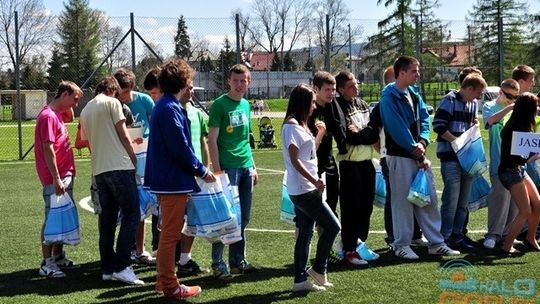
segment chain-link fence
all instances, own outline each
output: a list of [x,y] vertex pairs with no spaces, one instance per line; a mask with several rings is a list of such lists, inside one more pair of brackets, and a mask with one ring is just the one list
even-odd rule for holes
[[[175,38],[178,28],[178,18],[140,17],[108,17],[103,15],[98,17],[100,24],[95,31],[84,31],[82,19],[71,25],[70,37],[60,35],[62,22],[59,18],[53,18],[49,24],[50,30],[40,44],[29,47],[19,32],[19,48],[26,51],[18,55],[21,60],[13,62],[10,58],[17,58],[15,45],[0,45],[0,160],[9,160],[33,157],[32,148],[34,119],[45,104],[54,98],[54,90],[60,80],[72,80],[84,88],[85,94],[76,111],[76,115],[93,96],[93,87],[104,75],[111,74],[120,67],[126,67],[133,70],[137,78],[137,90],[143,91],[142,82],[148,70],[168,58],[175,56]],[[230,66],[240,60],[248,63],[252,68],[252,84],[247,95],[247,99],[265,98],[266,109],[272,111],[273,99],[286,98],[291,89],[300,82],[311,83],[313,72],[322,69],[327,65],[332,72],[348,69],[355,74],[360,83],[361,95],[367,102],[377,101],[382,87],[382,72],[401,52],[392,50],[390,44],[378,44],[371,37],[379,32],[383,36],[386,32],[379,28],[377,20],[342,20],[355,31],[341,40],[320,46],[316,37],[304,35],[290,52],[269,52],[259,46],[246,48],[248,41],[242,41],[245,50],[237,49],[236,36],[242,36],[233,18],[186,18],[185,22],[191,45],[189,54],[186,58],[197,72],[194,79],[194,85],[205,89],[198,90],[198,99],[210,101],[227,90],[226,72]],[[436,27],[429,36],[418,24],[403,32],[399,44],[404,53],[420,57],[422,80],[420,86],[427,102],[435,106],[446,90],[458,87],[457,76],[464,66],[477,65],[478,47],[473,33],[479,33],[470,27],[466,21],[443,21],[438,32]],[[478,66],[482,71],[499,71],[501,62],[494,59],[495,65]],[[72,49],[62,51],[59,46],[66,37],[72,39]],[[70,134],[74,141],[76,123],[70,125]],[[95,49],[91,52],[84,47],[96,42]],[[16,30],[7,30],[10,37],[17,37]],[[489,85],[497,85],[498,80],[490,80]],[[506,74],[510,67],[502,67]]]

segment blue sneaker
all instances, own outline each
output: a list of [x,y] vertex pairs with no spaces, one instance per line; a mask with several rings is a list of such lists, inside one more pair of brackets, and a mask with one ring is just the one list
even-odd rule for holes
[[357,247],[357,251],[361,258],[366,261],[371,261],[376,260],[380,257],[379,254],[375,253],[375,252],[368,248],[365,242],[361,242]]

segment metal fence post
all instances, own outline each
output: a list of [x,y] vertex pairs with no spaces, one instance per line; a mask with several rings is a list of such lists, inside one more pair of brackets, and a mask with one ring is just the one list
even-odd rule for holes
[[349,22],[348,26],[349,50],[349,71],[352,72],[353,72],[352,67],[352,44],[351,27]]
[[130,24],[131,42],[132,61],[132,71],[135,71],[136,66],[135,49],[135,39],[134,20],[134,15],[132,11],[130,14]]
[[497,22],[498,24],[498,37],[499,57],[499,72],[498,83],[502,82],[504,78],[504,64],[505,66],[504,59],[504,50],[503,29],[503,17],[499,15]]
[[[424,68],[423,63],[421,59],[421,47],[422,39],[421,34],[422,30],[420,26],[419,18],[418,14],[414,16],[415,26],[415,49],[416,55],[415,55],[417,59],[420,63],[420,68],[422,69]],[[424,90],[422,78],[422,72],[419,79],[419,84],[420,92],[425,100]]]
[[326,48],[325,57],[325,70],[329,72],[331,72],[330,55],[330,51],[331,47],[330,42],[330,17],[327,13],[326,15],[326,39],[325,50]]
[[235,21],[236,39],[236,63],[238,64],[242,62],[241,58],[240,41],[240,25],[239,14],[235,14]]
[[19,38],[19,32],[18,15],[18,11],[15,11],[14,19],[15,29],[15,71],[16,93],[16,99],[18,114],[18,136],[19,160],[23,160],[22,135],[22,104],[20,90],[20,61]]

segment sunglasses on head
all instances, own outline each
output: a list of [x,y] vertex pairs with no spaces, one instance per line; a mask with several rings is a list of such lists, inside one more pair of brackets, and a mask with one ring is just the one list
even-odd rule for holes
[[513,100],[517,99],[518,95],[514,95],[507,92],[503,90],[503,92],[508,99]]

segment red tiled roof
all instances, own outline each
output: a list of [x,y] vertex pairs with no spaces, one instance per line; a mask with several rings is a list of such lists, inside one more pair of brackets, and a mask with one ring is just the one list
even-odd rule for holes
[[[468,60],[469,56],[469,45],[467,43],[459,42],[446,42],[442,47],[434,47],[424,48],[422,52],[425,53],[429,53],[437,58],[442,58],[442,60],[450,66],[463,66],[467,65]],[[470,46],[471,56],[473,56],[475,51],[474,46]]]
[[250,63],[253,69],[253,71],[264,71],[269,70],[272,64],[274,55],[273,53],[263,52],[253,52],[251,58]]

